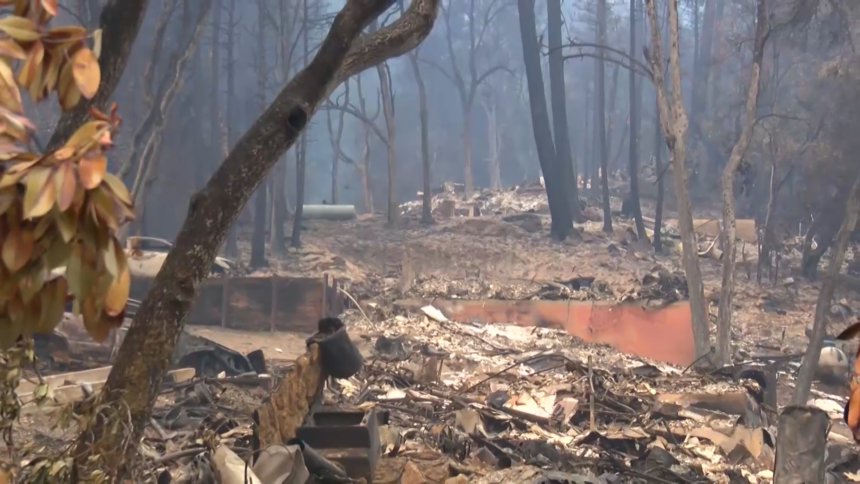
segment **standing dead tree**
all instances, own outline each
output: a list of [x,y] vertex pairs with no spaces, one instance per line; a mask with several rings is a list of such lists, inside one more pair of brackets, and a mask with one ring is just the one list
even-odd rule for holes
[[[267,19],[271,18],[267,13],[266,0],[256,0],[257,13],[256,38],[256,47],[252,61],[257,79],[257,90],[256,94],[259,111],[264,112],[267,106],[266,93],[268,73],[266,63],[266,45]],[[254,221],[251,245],[250,268],[261,268],[268,265],[266,258],[266,239],[265,235],[267,215],[267,184],[263,184],[257,190],[254,196]]]
[[526,71],[529,104],[532,121],[532,128],[541,168],[546,185],[547,196],[551,217],[551,233],[557,240],[563,240],[570,234],[572,227],[572,220],[568,206],[564,183],[553,142],[546,102],[540,59],[540,49],[537,36],[534,0],[518,0],[519,23],[522,42],[523,55]]
[[380,86],[380,91],[382,102],[382,110],[386,126],[388,187],[387,192],[387,224],[392,227],[398,225],[399,215],[399,206],[396,200],[395,186],[396,176],[396,154],[395,149],[396,137],[395,114],[394,105],[395,101],[390,72],[387,63],[377,64],[376,69]]
[[671,89],[668,97],[662,68],[664,64],[659,26],[655,0],[644,0],[649,23],[651,46],[645,49],[645,56],[650,64],[650,71],[657,95],[660,122],[664,139],[669,150],[669,157],[675,189],[679,224],[683,251],[682,260],[690,296],[691,316],[697,357],[702,358],[710,353],[709,325],[697,247],[694,234],[692,214],[690,202],[689,175],[686,165],[686,152],[685,137],[689,126],[683,102],[679,37],[679,20],[677,0],[668,0],[668,17],[669,57],[668,68]]
[[419,115],[421,146],[420,147],[420,155],[422,167],[422,224],[429,225],[433,223],[432,210],[432,205],[429,138],[429,116],[427,102],[427,97],[425,84],[421,74],[418,53],[419,49],[415,49],[409,53],[409,57],[412,70],[418,89],[419,101]]
[[349,0],[336,17],[315,58],[284,87],[269,107],[239,141],[203,189],[192,197],[187,218],[177,237],[176,242],[135,317],[134,323],[129,330],[104,388],[99,413],[83,431],[74,454],[79,476],[91,476],[95,466],[116,470],[125,465],[150,417],[152,406],[159,392],[164,375],[194,298],[233,222],[254,191],[263,181],[282,154],[295,143],[319,105],[340,83],[368,68],[413,49],[427,37],[436,19],[438,0],[414,0],[400,19],[370,35],[360,36],[364,27],[391,6],[392,0]]
[[[332,160],[331,187],[330,200],[333,205],[338,203],[338,170],[341,159],[341,144],[345,123],[345,117],[346,111],[341,109],[338,117],[336,130],[332,122],[331,109],[326,111],[327,126],[330,138],[332,149]],[[340,100],[342,96],[344,106],[348,106],[350,94],[349,83],[344,83],[344,93],[334,104],[340,106]]]
[[[154,95],[152,89],[162,48],[160,39],[156,39],[149,62],[144,70],[143,90],[145,103],[148,104],[149,112],[135,133],[132,148],[127,159],[120,168],[118,175],[122,178],[126,176],[136,161],[137,165],[131,186],[131,195],[137,208],[138,221],[143,219],[146,193],[148,187],[154,179],[156,167],[163,139],[163,133],[172,104],[182,84],[182,78],[188,62],[197,46],[212,4],[212,0],[201,0],[197,5],[197,12],[191,12],[192,4],[187,2],[184,4],[182,21],[180,27],[180,43],[172,54],[164,71]],[[157,28],[163,37],[177,4],[176,0],[165,0],[164,9]]]
[[[422,59],[441,73],[456,87],[460,104],[463,123],[462,135],[464,159],[464,184],[466,193],[471,194],[474,188],[471,146],[471,119],[474,105],[479,88],[487,79],[495,73],[508,70],[504,64],[496,64],[481,72],[478,65],[478,58],[486,37],[486,33],[493,20],[511,4],[508,2],[497,0],[468,0],[465,16],[468,23],[468,49],[466,55],[466,76],[460,65],[454,45],[451,22],[451,10],[454,4],[446,6],[442,4],[443,18],[446,28],[446,41],[450,66],[450,71],[430,59]],[[486,4],[480,24],[477,19],[478,2]]]
[[553,130],[557,158],[561,168],[567,201],[572,219],[577,222],[585,222],[579,201],[577,177],[570,145],[564,75],[564,61],[562,49],[562,17],[561,0],[547,0],[547,24],[549,48],[549,67]]
[[732,149],[730,157],[724,168],[721,179],[722,211],[722,240],[724,253],[722,263],[722,284],[720,294],[718,321],[716,362],[719,366],[727,364],[731,361],[731,343],[732,305],[736,257],[736,226],[733,182],[735,173],[739,166],[749,144],[756,119],[756,113],[765,45],[769,34],[767,0],[757,0],[757,14],[750,82],[748,89],[745,108],[744,120],[740,134]]
[[[283,85],[288,82],[296,49],[299,44],[298,36],[302,34],[296,31],[299,27],[300,11],[302,4],[301,0],[285,0],[277,2],[277,16],[270,12],[267,18],[273,23],[272,30],[278,32],[276,81],[278,85]],[[271,177],[273,189],[271,216],[271,236],[270,245],[272,253],[282,255],[286,254],[286,239],[285,228],[286,216],[289,211],[286,189],[288,174],[288,155],[284,155],[284,159],[277,163]]]

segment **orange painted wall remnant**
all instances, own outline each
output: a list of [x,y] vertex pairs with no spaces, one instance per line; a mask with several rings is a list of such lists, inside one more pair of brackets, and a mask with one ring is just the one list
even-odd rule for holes
[[690,307],[687,301],[678,302],[661,308],[647,308],[635,303],[614,304],[609,302],[530,300],[515,301],[503,300],[435,300],[428,303],[440,310],[449,320],[461,322],[505,323],[561,329],[588,342],[607,344],[626,353],[684,366],[691,364],[695,359]]

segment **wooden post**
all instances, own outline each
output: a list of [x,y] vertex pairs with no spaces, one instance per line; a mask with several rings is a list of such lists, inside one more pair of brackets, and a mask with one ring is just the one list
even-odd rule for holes
[[774,484],[790,484],[825,483],[825,451],[830,422],[828,414],[824,411],[815,407],[805,406],[788,406],[782,412],[779,418],[774,475]]
[[222,328],[226,327],[228,314],[228,310],[230,306],[230,300],[229,281],[229,277],[225,276],[221,279],[223,279],[221,308],[221,326]]
[[270,323],[270,332],[273,333],[275,332],[276,323],[277,305],[277,295],[278,277],[273,275],[271,278],[271,300]]
[[329,290],[330,292],[329,283],[329,277],[327,273],[323,274],[322,303],[322,309],[320,314],[324,317],[329,317],[329,303],[330,297]]

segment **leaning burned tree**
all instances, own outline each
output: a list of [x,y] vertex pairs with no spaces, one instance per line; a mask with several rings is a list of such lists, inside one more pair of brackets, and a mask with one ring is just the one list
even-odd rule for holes
[[398,21],[371,34],[361,36],[362,29],[393,4],[394,0],[349,0],[334,19],[330,30],[314,59],[287,84],[268,108],[239,141],[203,189],[192,197],[187,218],[177,237],[174,246],[135,317],[103,391],[99,414],[82,434],[75,452],[78,466],[104,466],[117,468],[124,464],[147,423],[169,361],[187,317],[191,303],[233,221],[282,154],[293,145],[322,101],[340,84],[350,77],[370,67],[414,49],[430,32],[437,16],[438,0],[414,0]]

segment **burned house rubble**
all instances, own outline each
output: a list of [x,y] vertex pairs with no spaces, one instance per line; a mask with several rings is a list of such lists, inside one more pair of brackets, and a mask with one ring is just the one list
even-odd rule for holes
[[[700,370],[695,359],[686,281],[675,257],[645,251],[622,217],[614,234],[601,233],[598,222],[584,223],[575,246],[537,241],[547,229],[538,194],[526,189],[478,192],[479,210],[453,212],[431,228],[408,228],[421,236],[404,242],[403,235],[377,230],[377,219],[308,222],[306,249],[282,262],[301,269],[288,271],[275,264],[265,271],[216,273],[202,288],[139,450],[145,458],[137,471],[142,482],[302,483],[306,482],[463,483],[773,482],[786,407],[808,419],[826,419],[828,432],[818,436],[825,450],[822,471],[834,482],[860,482],[860,454],[843,419],[853,344],[829,339],[811,399],[805,407],[789,407],[805,325],[797,326],[814,296],[802,282],[791,281],[765,288],[742,276],[733,365],[716,370]],[[43,351],[51,405],[25,405],[20,428],[35,444],[25,457],[28,476],[49,476],[52,467],[46,456],[69,437],[51,424],[55,410],[65,412],[98,394],[124,333],[122,328],[103,348],[89,347],[71,315]],[[713,243],[720,230],[702,224],[699,245],[708,288],[717,274]],[[841,299],[834,314],[848,320],[854,310],[850,299]],[[23,383],[18,392],[24,401],[37,387]],[[455,190],[434,195],[435,211]],[[411,202],[401,206],[408,217]]]

